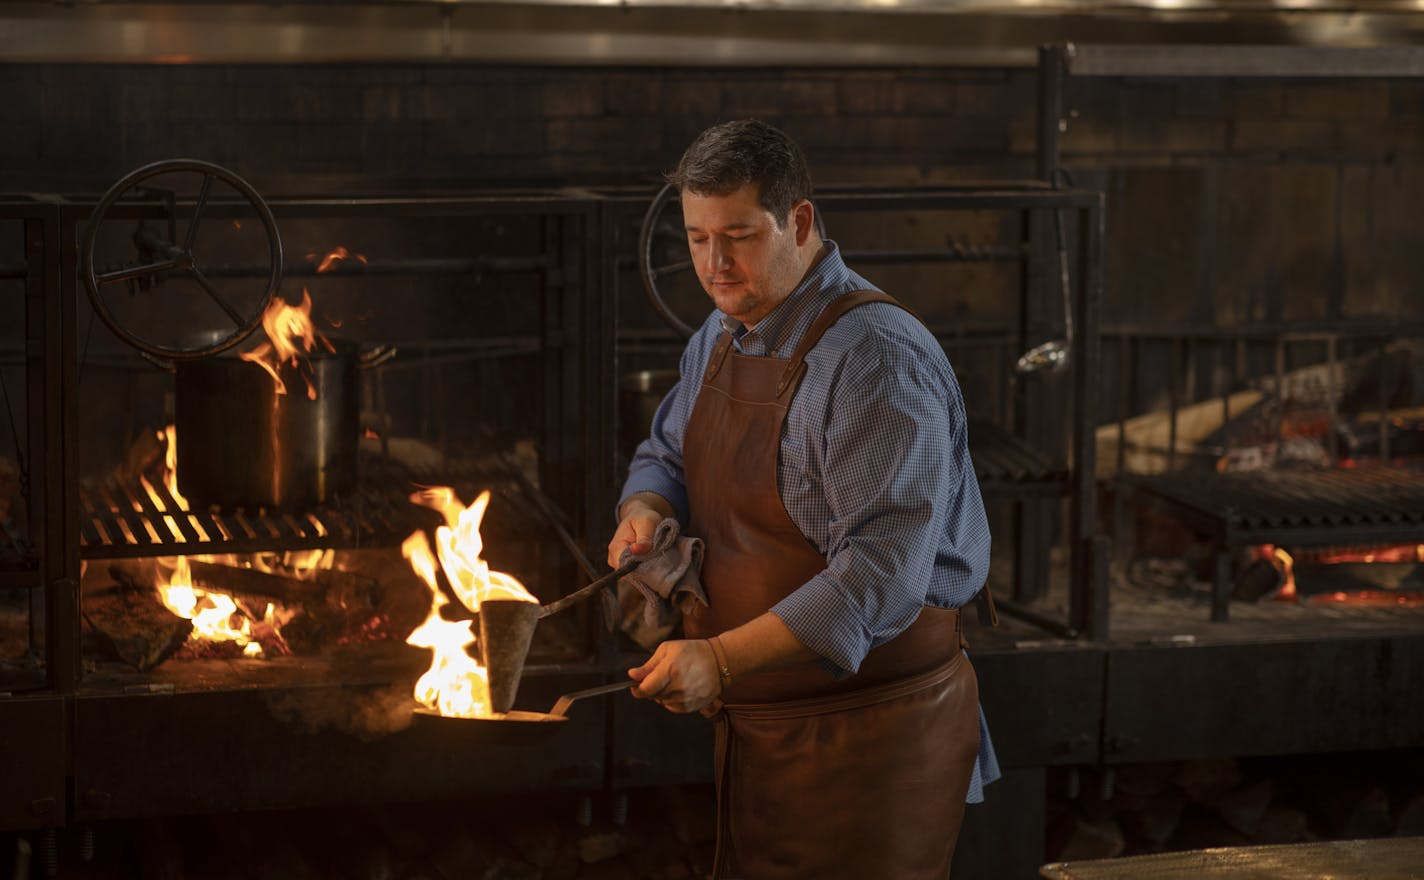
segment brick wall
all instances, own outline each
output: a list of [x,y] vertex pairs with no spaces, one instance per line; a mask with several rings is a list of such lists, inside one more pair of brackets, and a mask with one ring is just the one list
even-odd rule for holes
[[[129,169],[156,159],[188,154],[228,165],[268,191],[472,186],[650,184],[701,127],[720,119],[757,114],[782,125],[805,144],[822,181],[920,182],[1027,175],[1033,167],[1035,76],[1028,70],[853,69],[599,69],[405,65],[321,66],[162,66],[0,65],[0,191],[99,191]],[[1422,300],[1413,257],[1424,250],[1424,224],[1415,223],[1413,206],[1424,196],[1424,85],[1416,81],[1342,81],[1072,79],[1068,86],[1069,123],[1062,143],[1066,166],[1076,181],[1109,193],[1109,317],[1118,319],[1223,322],[1417,313]]]

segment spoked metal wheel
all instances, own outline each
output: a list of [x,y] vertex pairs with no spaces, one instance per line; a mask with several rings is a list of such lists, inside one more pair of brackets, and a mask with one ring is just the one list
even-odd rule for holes
[[[148,356],[172,361],[195,359],[220,352],[240,343],[258,327],[281,282],[283,259],[281,240],[271,210],[255,189],[235,173],[215,164],[193,159],[174,159],[142,166],[116,182],[96,205],[85,228],[80,250],[79,273],[97,316],[121,339]],[[211,278],[198,254],[201,231],[214,225],[203,226],[204,214],[213,212],[212,198],[215,182],[238,196],[224,199],[223,220],[229,220],[237,209],[246,217],[255,217],[261,228],[243,231],[257,253],[257,265],[237,274],[257,275],[258,280],[237,292]],[[202,310],[214,316],[213,326],[199,328],[207,332],[187,340],[155,340],[153,335],[174,318],[131,304],[121,310],[116,299],[126,289],[132,295],[175,284],[182,279],[184,294],[207,301]],[[119,265],[96,265],[96,246],[112,238],[121,200],[132,193],[155,205],[148,213],[165,220],[166,230],[149,224],[143,211],[131,238],[134,254]],[[166,181],[197,175],[196,195],[180,209],[176,193],[180,188],[154,190],[149,181],[167,175]],[[227,231],[242,229],[240,219],[226,223]],[[180,237],[181,215],[188,215]],[[210,237],[224,230],[209,230]]]
[[[671,185],[665,185],[654,198],[644,216],[640,230],[638,256],[639,273],[649,302],[657,315],[684,340],[689,339],[697,328],[682,320],[669,304],[668,288],[674,276],[691,274],[695,277],[694,268],[690,257],[687,253],[685,233],[669,215],[668,206],[679,198],[678,193]],[[669,251],[683,255],[681,260],[667,260]]]

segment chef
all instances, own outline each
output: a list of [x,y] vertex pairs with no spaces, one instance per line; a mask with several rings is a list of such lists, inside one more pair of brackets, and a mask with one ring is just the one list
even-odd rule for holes
[[679,383],[666,396],[633,460],[619,506],[619,526],[608,547],[609,562],[648,551],[657,525],[671,516],[706,546],[700,578],[709,604],[684,617],[684,638],[663,642],[645,664],[630,671],[636,694],[677,713],[702,712],[717,724],[716,768],[719,809],[717,878],[917,879],[947,878],[964,809],[998,773],[979,709],[976,675],[963,649],[960,609],[981,590],[987,574],[991,536],[966,446],[966,412],[951,366],[934,336],[910,313],[847,266],[834,242],[820,236],[807,162],[795,141],[764,121],[742,120],[714,125],[696,138],[667,179],[679,192],[693,265],[716,308],[682,353]]

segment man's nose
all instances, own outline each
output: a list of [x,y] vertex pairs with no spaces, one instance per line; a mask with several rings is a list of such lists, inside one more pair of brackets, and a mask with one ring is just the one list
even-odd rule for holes
[[729,255],[723,245],[714,240],[709,245],[707,252],[707,270],[709,274],[714,274],[727,268],[732,262]]

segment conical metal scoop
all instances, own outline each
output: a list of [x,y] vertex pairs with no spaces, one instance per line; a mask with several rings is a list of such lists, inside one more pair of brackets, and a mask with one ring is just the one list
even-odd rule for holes
[[487,671],[491,708],[494,713],[507,713],[513,705],[534,631],[540,619],[563,610],[591,596],[636,568],[638,562],[630,562],[569,595],[547,605],[515,600],[487,600],[481,603],[479,611],[479,636],[484,665]]

